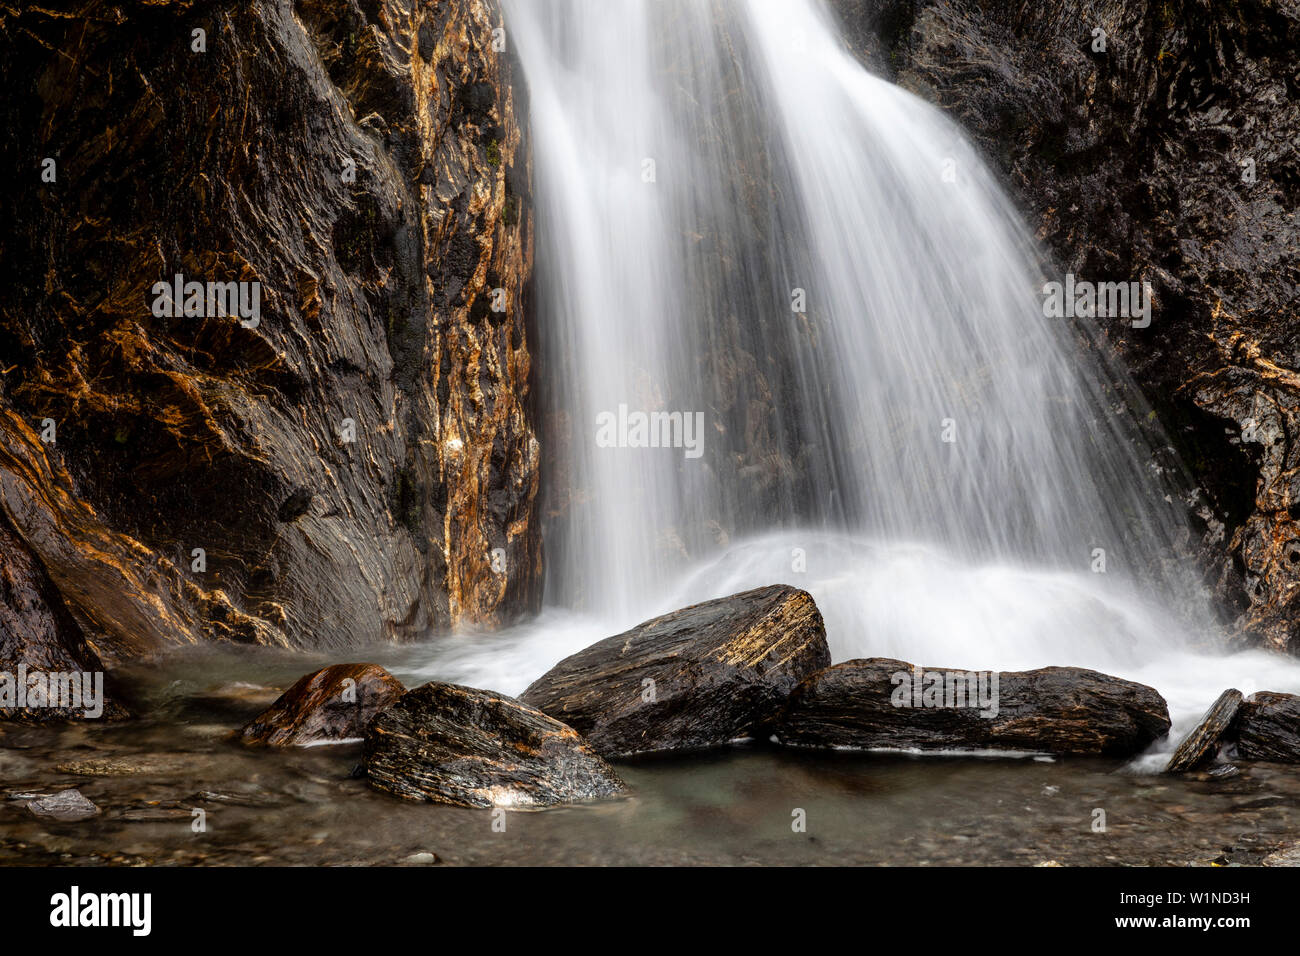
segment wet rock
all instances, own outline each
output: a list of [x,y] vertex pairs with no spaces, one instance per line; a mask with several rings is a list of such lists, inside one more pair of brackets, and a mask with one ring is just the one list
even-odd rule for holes
[[429,852],[417,852],[404,858],[403,862],[412,865],[431,865],[440,862],[440,858],[436,854]]
[[[35,723],[56,720],[113,719],[128,716],[125,708],[105,691],[104,667],[46,571],[0,509],[0,720],[18,720]],[[23,703],[37,699],[31,692],[33,679],[41,688],[54,688],[56,700],[45,700],[38,706],[18,706],[20,695]],[[84,691],[90,691],[94,699],[85,698]]]
[[200,790],[193,796],[192,802],[212,803],[249,808],[265,808],[282,806],[285,802],[283,798],[271,793],[258,785],[250,785],[245,788],[237,790]]
[[[0,15],[0,71],[19,80],[0,146],[4,166],[50,158],[50,175],[16,198],[0,246],[10,270],[0,311],[0,514],[43,569],[72,623],[35,621],[23,658],[33,665],[50,652],[83,657],[87,640],[107,665],[175,646],[214,641],[315,648],[382,640],[464,622],[496,624],[534,605],[540,573],[540,541],[532,515],[540,458],[527,406],[530,359],[523,302],[532,267],[532,203],[526,191],[506,188],[507,168],[528,183],[529,154],[516,111],[511,59],[491,42],[501,14],[493,1],[242,4],[220,12],[175,2],[124,6],[103,17],[92,0],[74,0],[57,13],[29,3]],[[240,283],[261,302],[256,324],[206,303],[204,316],[168,314],[153,289],[181,274],[187,283]],[[498,287],[508,307],[487,328],[470,315]],[[211,52],[197,55],[180,40],[205,27]],[[465,289],[456,304],[435,300],[455,280]],[[257,147],[245,150],[248,129],[259,129]],[[481,145],[492,129],[494,163]],[[458,105],[473,88],[472,116]],[[36,159],[20,143],[42,143]]]
[[937,668],[916,669],[904,661],[878,658],[847,661],[817,673],[797,687],[773,732],[782,744],[821,748],[835,747],[937,750],[970,749],[1126,756],[1138,753],[1169,731],[1170,723],[1165,700],[1150,687],[1082,668],[1052,667],[1029,671],[995,673],[961,671]]
[[1215,766],[1204,772],[1203,776],[1208,779],[1213,780],[1226,780],[1239,776],[1241,772],[1239,768],[1232,764],[1225,763]]
[[405,691],[404,685],[379,665],[364,663],[332,665],[300,678],[266,710],[244,728],[242,738],[244,743],[277,746],[300,746],[329,741],[357,740],[363,737],[377,714],[397,700]]
[[1287,763],[1300,763],[1300,696],[1271,692],[1258,692],[1250,697],[1241,707],[1236,728],[1238,752],[1242,758]]
[[37,798],[27,804],[27,809],[37,817],[64,822],[73,822],[97,816],[101,811],[95,804],[83,796],[78,790],[68,789],[51,795]]
[[607,757],[710,747],[762,732],[801,680],[831,663],[821,614],[809,593],[787,586],[773,585],[694,605],[648,621],[629,631],[601,641],[562,661],[526,689],[519,699],[582,732],[596,750]]
[[1166,772],[1180,773],[1196,769],[1213,758],[1221,741],[1235,719],[1243,700],[1241,692],[1235,689],[1225,690],[1211,706],[1197,726],[1177,748],[1166,767]]
[[371,786],[403,798],[477,808],[501,807],[536,808],[613,796],[625,788],[618,776],[575,730],[516,700],[492,692],[433,681],[407,693],[375,720],[366,739],[365,766]]
[[1295,843],[1280,848],[1264,857],[1261,865],[1275,867],[1300,867],[1300,843]]
[[181,820],[190,821],[193,817],[193,809],[175,806],[171,807],[157,807],[139,807],[126,809],[119,814],[119,818],[124,822],[147,823],[168,823]]
[[163,775],[174,776],[194,772],[195,768],[206,764],[208,759],[201,755],[173,754],[140,754],[86,759],[58,764],[58,772],[82,776],[111,777],[141,775]]

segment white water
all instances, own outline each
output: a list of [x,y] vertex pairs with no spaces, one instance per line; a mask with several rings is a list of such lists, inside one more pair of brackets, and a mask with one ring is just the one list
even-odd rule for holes
[[[1040,264],[1014,210],[960,132],[939,111],[862,69],[841,47],[833,20],[811,0],[505,0],[507,28],[526,74],[535,162],[543,402],[557,463],[548,476],[556,518],[546,530],[547,612],[496,641],[468,635],[444,646],[437,673],[513,694],[565,655],[666,609],[781,581],[810,590],[824,613],[833,657],[891,656],[934,667],[1013,669],[1071,663],[1141,680],[1165,693],[1180,734],[1225,687],[1300,691],[1300,667],[1265,655],[1214,655],[1216,624],[1193,573],[1173,559],[1185,530],[1175,504],[1178,476],[1158,470],[1115,389],[1123,377],[1101,363],[1090,330],[1042,317]],[[634,410],[702,412],[706,424],[701,458],[670,448],[600,448],[595,441],[597,416],[624,405]],[[806,291],[807,313],[790,309],[795,288]],[[1097,548],[1106,550],[1106,573],[1093,570]]]

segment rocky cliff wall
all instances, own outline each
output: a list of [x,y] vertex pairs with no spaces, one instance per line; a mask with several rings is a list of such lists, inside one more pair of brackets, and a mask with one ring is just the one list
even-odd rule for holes
[[[313,648],[397,638],[464,623],[499,623],[536,603],[541,545],[531,516],[540,459],[528,412],[530,362],[525,330],[532,252],[530,175],[497,8],[488,0],[343,0],[117,3],[89,0],[65,5],[0,5],[0,73],[6,77],[0,157],[10,185],[0,200],[5,291],[0,300],[0,599],[25,593],[45,610],[1,618],[0,661],[117,660],[176,645],[213,640]],[[203,282],[202,296],[172,303],[177,282]],[[244,293],[242,312],[222,289]]]

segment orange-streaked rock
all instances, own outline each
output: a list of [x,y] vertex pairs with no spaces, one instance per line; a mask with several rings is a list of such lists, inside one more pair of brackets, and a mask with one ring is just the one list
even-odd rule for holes
[[370,663],[353,663],[329,666],[300,678],[266,710],[245,727],[241,737],[245,743],[275,746],[299,746],[330,741],[356,740],[364,737],[375,717],[405,693],[405,687],[384,668]]

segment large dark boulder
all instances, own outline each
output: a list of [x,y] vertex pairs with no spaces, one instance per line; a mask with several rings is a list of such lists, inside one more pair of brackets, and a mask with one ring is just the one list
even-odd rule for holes
[[[1150,687],[1082,668],[1050,667],[1024,672],[974,672],[935,668],[921,668],[919,684],[914,666],[899,660],[877,658],[848,661],[817,673],[797,687],[773,732],[783,744],[822,748],[957,750],[975,749],[1122,756],[1138,753],[1170,730],[1166,701]],[[943,679],[936,692],[935,674]]]
[[376,715],[405,694],[405,687],[384,668],[367,662],[330,666],[302,677],[271,705],[244,728],[242,739],[245,743],[278,746],[300,746],[328,741],[338,741],[363,738]]
[[831,662],[821,615],[809,593],[784,585],[773,585],[694,605],[654,619],[566,658],[527,688],[520,700],[576,728],[605,756],[626,756],[648,752],[705,748],[759,733],[778,712],[798,682]]
[[537,808],[613,796],[625,789],[615,772],[573,729],[510,697],[459,685],[432,682],[408,692],[373,722],[365,744],[365,769],[372,787],[408,799],[479,808],[502,807]]
[[1238,713],[1243,700],[1242,693],[1234,688],[1223,692],[1206,713],[1195,729],[1176,749],[1166,768],[1166,772],[1177,773],[1194,770],[1211,760]]
[[1249,759],[1293,763],[1300,762],[1300,696],[1273,692],[1258,692],[1250,697],[1241,707],[1236,727],[1238,749],[1241,757]]

